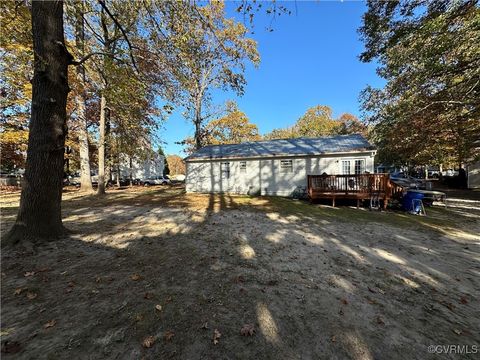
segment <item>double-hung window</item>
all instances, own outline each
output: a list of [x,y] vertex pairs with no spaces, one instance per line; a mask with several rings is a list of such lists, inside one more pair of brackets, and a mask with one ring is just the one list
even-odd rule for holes
[[285,173],[293,172],[293,160],[280,160],[280,172]]
[[221,165],[221,172],[222,178],[227,178],[227,180],[230,176],[230,163],[228,162],[222,162]]
[[239,168],[241,173],[246,173],[246,167],[247,169],[246,161],[240,161]]

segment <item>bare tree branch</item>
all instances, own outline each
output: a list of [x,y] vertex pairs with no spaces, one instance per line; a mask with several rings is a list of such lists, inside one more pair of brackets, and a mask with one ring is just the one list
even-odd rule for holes
[[121,32],[129,48],[129,53],[132,64],[134,68],[137,73],[141,73],[140,72],[136,64],[136,62],[133,53],[133,47],[126,32],[123,27],[116,18],[110,11],[106,5],[104,0],[98,0],[99,3],[115,24]]

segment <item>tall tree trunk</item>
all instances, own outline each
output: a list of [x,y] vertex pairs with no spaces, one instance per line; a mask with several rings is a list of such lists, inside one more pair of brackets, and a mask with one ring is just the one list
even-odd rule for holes
[[120,168],[120,164],[119,160],[120,162],[119,158],[116,165],[117,169],[117,178],[116,180],[118,189],[121,185],[120,180],[120,175],[121,171]]
[[129,184],[131,188],[133,185],[133,161],[131,156],[129,156]]
[[62,223],[61,212],[62,185],[64,165],[64,147],[67,130],[66,123],[66,103],[69,90],[68,81],[68,66],[71,61],[71,56],[66,49],[64,41],[63,16],[63,1],[33,1],[31,10],[32,16],[32,28],[34,59],[34,75],[32,83],[32,103],[25,176],[20,201],[20,206],[16,221],[10,232],[6,235],[4,244],[13,244],[26,239],[51,239],[63,235],[65,231]]
[[[80,164],[80,177],[81,189],[82,191],[91,192],[93,191],[91,179],[91,173],[90,166],[88,136],[86,118],[86,106],[85,75],[85,69],[82,64],[77,66],[77,80],[80,86],[80,92],[76,98],[78,125],[79,146]],[[81,2],[76,5],[78,5],[76,17],[76,46],[82,57],[84,56],[84,44],[85,38],[83,14],[83,2]]]
[[202,126],[201,105],[201,100],[196,102],[195,109],[195,116],[194,120],[195,128],[195,132],[194,136],[195,140],[195,150],[199,150],[203,146],[202,141],[202,131],[201,124]]
[[98,194],[100,195],[105,194],[105,142],[106,138],[105,134],[106,124],[106,111],[107,113],[106,104],[106,99],[104,94],[102,93],[101,99],[100,110],[99,138],[98,157]]

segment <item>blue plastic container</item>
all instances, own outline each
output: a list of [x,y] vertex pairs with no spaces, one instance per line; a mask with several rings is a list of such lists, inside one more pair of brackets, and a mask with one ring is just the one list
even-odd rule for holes
[[417,213],[421,211],[420,205],[416,202],[415,206],[412,201],[416,199],[421,200],[424,198],[424,194],[414,191],[407,191],[403,198],[402,203],[404,210]]

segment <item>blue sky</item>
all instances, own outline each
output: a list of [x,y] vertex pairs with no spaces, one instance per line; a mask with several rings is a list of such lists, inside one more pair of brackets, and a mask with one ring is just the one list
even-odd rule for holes
[[[360,111],[358,98],[361,90],[368,84],[375,86],[382,86],[384,82],[375,74],[375,63],[364,64],[357,59],[363,48],[357,30],[361,25],[361,17],[367,8],[365,2],[349,1],[338,2],[298,1],[281,3],[292,10],[292,15],[283,15],[274,19],[260,11],[254,21],[254,34],[250,36],[256,40],[261,58],[261,65],[256,69],[252,66],[247,66],[246,77],[248,83],[243,97],[238,97],[231,93],[214,92],[214,102],[220,104],[227,99],[234,99],[252,122],[258,126],[261,134],[265,134],[275,128],[290,126],[309,108],[318,104],[330,106],[333,110],[335,116],[348,112],[360,116]],[[193,125],[183,118],[179,109],[167,121],[158,135],[166,144],[162,145],[166,154],[178,154],[183,156],[182,147],[174,143],[194,134]],[[239,16],[233,11],[235,3],[228,3],[229,16]],[[274,32],[265,31],[271,22]]]

